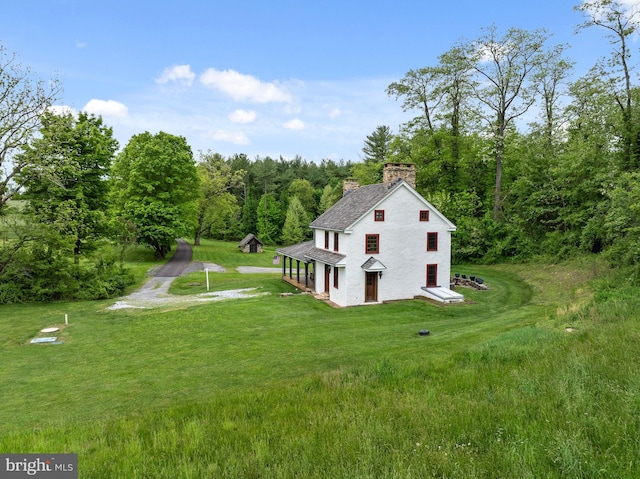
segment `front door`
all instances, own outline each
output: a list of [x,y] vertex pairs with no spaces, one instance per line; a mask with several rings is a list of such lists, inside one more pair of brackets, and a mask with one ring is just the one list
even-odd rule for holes
[[377,302],[378,294],[378,272],[366,272],[365,302]]
[[325,265],[324,285],[324,290],[325,292],[329,292],[330,286],[330,284],[331,266],[327,265]]

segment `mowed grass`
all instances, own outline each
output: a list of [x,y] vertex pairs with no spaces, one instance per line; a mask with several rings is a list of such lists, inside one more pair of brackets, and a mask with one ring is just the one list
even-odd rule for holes
[[[637,322],[640,302],[633,293],[594,303],[590,279],[609,273],[594,260],[562,265],[455,266],[457,271],[483,276],[490,291],[463,290],[467,304],[441,307],[419,300],[337,310],[304,294],[282,297],[274,293],[256,298],[211,303],[175,310],[106,310],[107,302],[0,307],[0,452],[74,452],[79,454],[80,477],[152,478],[411,477],[639,477],[640,333]],[[44,327],[63,322],[67,312],[70,324],[62,330],[63,345],[29,345],[28,340]],[[212,242],[193,253],[214,258],[220,245]],[[230,267],[251,263],[219,256],[214,262]],[[257,284],[275,280],[268,275],[247,275]],[[223,281],[228,272],[209,276],[212,282]],[[430,336],[418,336],[420,329],[430,329]]]
[[[200,246],[193,246],[193,261],[216,264],[225,268],[225,272],[209,272],[209,291],[217,291],[250,288],[256,288],[258,292],[267,293],[293,292],[294,288],[281,281],[281,264],[273,264],[275,253],[275,246],[264,246],[263,253],[242,253],[236,243],[202,239]],[[207,277],[204,271],[189,273],[177,279],[171,284],[170,293],[179,295],[203,293],[207,291]],[[274,273],[243,274],[237,271],[238,266],[249,266],[274,269]]]

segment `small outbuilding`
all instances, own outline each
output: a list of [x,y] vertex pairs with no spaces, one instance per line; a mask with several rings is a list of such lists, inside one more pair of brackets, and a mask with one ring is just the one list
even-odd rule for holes
[[238,246],[243,253],[263,253],[263,244],[254,234],[250,233],[240,242]]

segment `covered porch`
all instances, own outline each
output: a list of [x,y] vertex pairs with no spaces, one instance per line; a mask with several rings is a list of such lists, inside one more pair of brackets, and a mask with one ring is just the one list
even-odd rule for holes
[[[345,258],[345,255],[325,250],[315,247],[314,241],[307,242],[277,249],[276,253],[282,257],[282,276],[283,280],[304,291],[319,292],[317,293],[328,292],[328,277],[326,271],[320,271],[324,278],[324,282],[318,282],[316,267],[317,262],[327,265],[335,265]],[[320,289],[316,288],[316,284],[320,285]]]
[[306,257],[305,253],[313,246],[313,241],[277,249],[276,253],[282,257],[282,279],[303,291],[315,291],[315,262]]

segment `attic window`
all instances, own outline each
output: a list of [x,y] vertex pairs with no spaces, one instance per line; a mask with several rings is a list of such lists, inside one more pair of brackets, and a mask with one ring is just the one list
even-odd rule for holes
[[374,221],[384,221],[384,218],[385,214],[384,210],[375,210],[374,213]]
[[429,210],[421,210],[419,215],[419,219],[421,222],[424,221],[429,221]]

